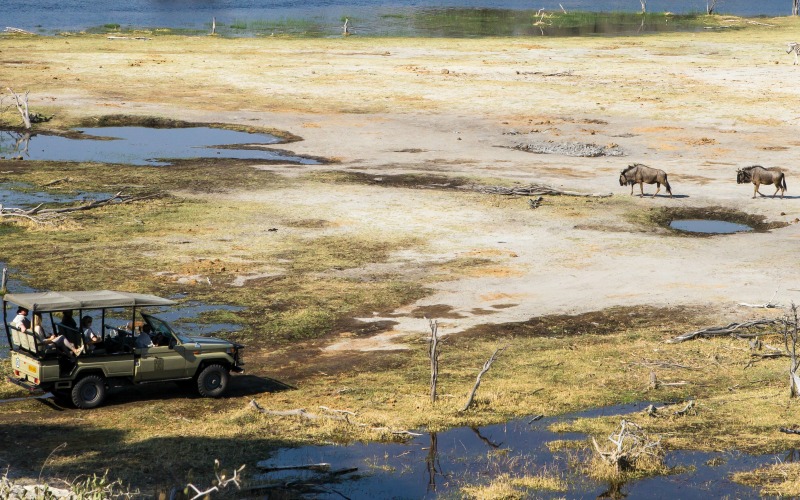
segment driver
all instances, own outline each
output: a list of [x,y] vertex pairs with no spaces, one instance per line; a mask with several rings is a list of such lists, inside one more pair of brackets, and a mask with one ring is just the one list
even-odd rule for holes
[[135,348],[148,348],[154,346],[153,342],[150,336],[151,329],[148,323],[142,326],[141,333],[136,337],[135,344]]
[[155,346],[165,346],[169,345],[169,341],[166,335],[165,336],[162,332],[158,332],[152,337],[152,341]]

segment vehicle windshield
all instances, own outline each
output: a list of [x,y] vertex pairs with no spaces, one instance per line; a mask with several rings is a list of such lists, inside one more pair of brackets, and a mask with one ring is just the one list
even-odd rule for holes
[[182,343],[189,342],[186,338],[176,334],[167,322],[157,317],[142,313],[142,316],[152,329],[151,335],[161,334],[168,338],[176,338]]

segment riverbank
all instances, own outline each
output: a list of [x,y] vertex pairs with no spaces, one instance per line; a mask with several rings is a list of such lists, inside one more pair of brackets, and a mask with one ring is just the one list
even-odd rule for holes
[[[228,399],[205,401],[150,387],[93,412],[56,411],[33,400],[0,407],[0,434],[27,450],[0,453],[16,475],[33,478],[44,463],[55,478],[101,469],[114,454],[112,476],[147,488],[182,483],[188,470],[207,475],[217,457],[227,466],[253,463],[281,445],[392,438],[391,430],[477,425],[529,414],[553,414],[624,401],[696,399],[704,409],[684,419],[639,419],[673,447],[777,452],[794,444],[778,427],[790,423],[795,405],[786,395],[785,359],[752,362],[746,343],[728,339],[666,346],[662,341],[689,330],[780,313],[743,307],[738,303],[792,302],[799,271],[786,262],[800,230],[794,175],[796,68],[783,48],[796,30],[796,20],[782,18],[731,22],[738,30],[612,38],[370,39],[355,36],[328,40],[186,38],[110,39],[103,36],[1,37],[4,85],[30,94],[31,110],[56,117],[46,127],[63,129],[104,115],[147,116],[283,130],[303,140],[275,147],[328,161],[318,165],[282,165],[203,160],[163,168],[2,160],[2,182],[23,181],[43,190],[161,193],[156,201],[89,211],[49,228],[23,222],[3,225],[2,259],[28,276],[36,288],[116,288],[168,294],[247,308],[234,319],[244,327],[234,335],[248,344],[247,361],[252,378]],[[736,210],[788,226],[768,231],[700,239],[681,236],[655,222],[662,210],[710,208]],[[639,198],[618,183],[620,169],[636,161],[667,171],[675,197]],[[752,186],[735,184],[736,168],[753,164],[784,168],[790,188],[785,199],[751,199]],[[251,398],[272,410],[326,407],[356,412],[358,422],[391,431],[371,431],[334,421],[317,422],[256,414],[248,405]],[[475,186],[525,186],[532,183],[613,196],[605,198],[547,197],[533,210],[525,197],[481,193]],[[445,342],[440,403],[429,404],[426,318],[438,319]],[[578,143],[617,148],[626,156],[579,157],[525,152],[520,145]],[[509,345],[482,383],[476,408],[458,413],[482,363],[501,345]],[[609,419],[576,424],[599,438],[614,428]],[[687,383],[648,390],[651,370],[669,382]],[[20,395],[12,385],[0,385],[3,398]],[[4,123],[17,124],[13,108],[2,115]],[[64,273],[63,261],[84,272]],[[48,456],[64,440],[68,450]]]

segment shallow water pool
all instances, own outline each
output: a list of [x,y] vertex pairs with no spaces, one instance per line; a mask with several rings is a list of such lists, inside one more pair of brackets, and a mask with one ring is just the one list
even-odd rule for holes
[[718,220],[688,219],[683,220],[674,220],[669,224],[671,228],[681,231],[693,233],[712,234],[729,234],[752,231],[752,227],[743,224],[739,224]]
[[194,158],[212,158],[247,159],[300,164],[319,164],[316,159],[296,156],[264,148],[281,142],[278,137],[267,134],[243,132],[211,127],[153,128],[132,126],[128,127],[103,127],[78,129],[87,137],[78,139],[46,134],[36,134],[27,138],[16,132],[0,130],[0,158],[20,158],[28,160],[79,162],[117,163],[136,165],[165,166],[170,164],[170,160]]
[[605,498],[704,498],[712,497],[750,498],[759,496],[754,489],[729,481],[730,474],[735,471],[748,470],[774,462],[778,455],[754,456],[733,452],[710,453],[686,451],[668,452],[666,462],[669,467],[682,466],[683,473],[647,478],[625,484],[608,484],[587,479],[569,466],[569,458],[565,452],[551,452],[546,443],[553,441],[583,441],[588,437],[578,433],[554,433],[547,428],[556,422],[607,415],[621,415],[632,421],[648,418],[644,412],[649,403],[617,405],[554,417],[516,419],[506,423],[477,428],[463,427],[412,438],[406,443],[376,443],[303,447],[281,449],[259,465],[265,467],[328,463],[333,471],[358,470],[330,477],[310,471],[284,470],[255,474],[250,483],[255,492],[275,491],[275,485],[290,483],[314,485],[311,489],[295,489],[293,498],[413,498],[458,497],[463,484],[484,484],[502,474],[513,476],[535,475],[544,468],[565,480],[568,490],[559,492],[535,491],[535,498]]

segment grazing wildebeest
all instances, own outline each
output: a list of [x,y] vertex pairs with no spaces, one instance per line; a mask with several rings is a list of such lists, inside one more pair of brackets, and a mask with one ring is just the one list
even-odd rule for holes
[[640,188],[640,197],[644,195],[643,190],[643,183],[652,184],[656,183],[657,189],[653,196],[654,198],[658,193],[662,184],[672,198],[671,186],[668,181],[666,172],[637,163],[628,166],[628,167],[621,172],[619,180],[621,187],[627,184],[631,185],[631,195],[633,195],[634,184],[639,184]]
[[758,165],[737,169],[737,184],[752,182],[755,185],[753,198],[756,198],[756,194],[764,196],[759,190],[760,184],[769,185],[776,185],[776,190],[772,197],[774,198],[778,191],[781,191],[781,198],[783,198],[784,193],[787,189],[784,173],[778,167],[766,168]]

